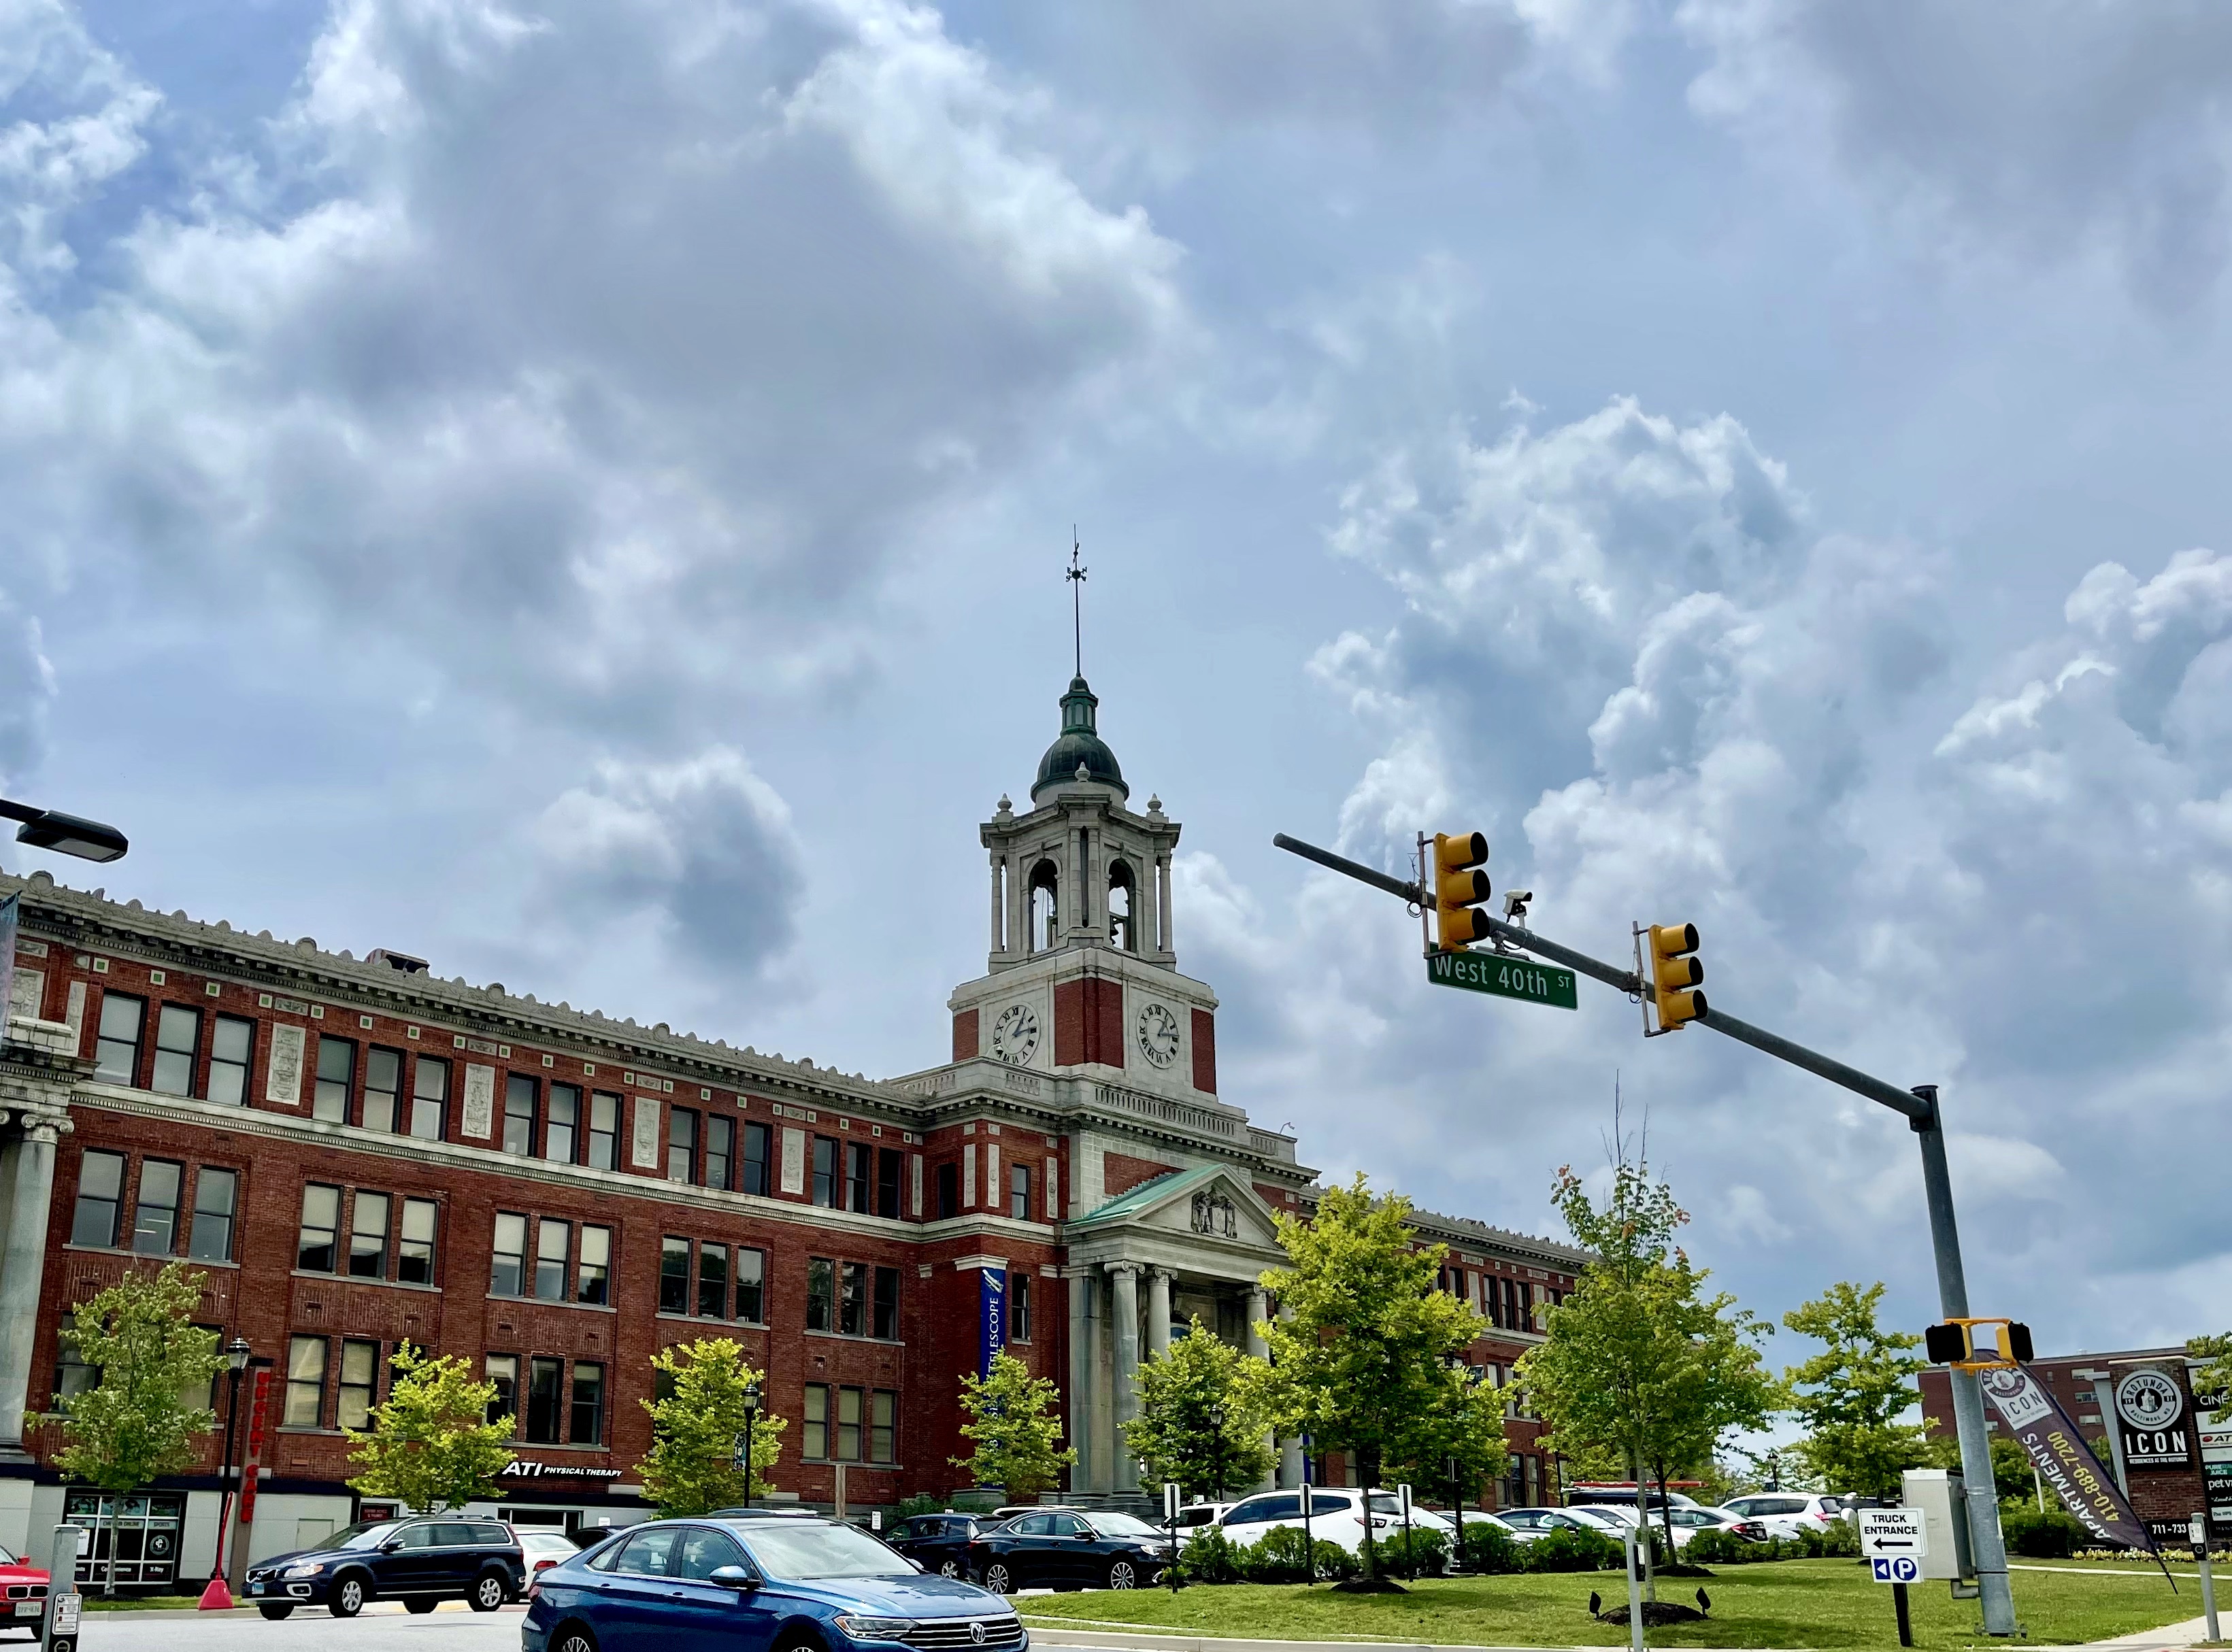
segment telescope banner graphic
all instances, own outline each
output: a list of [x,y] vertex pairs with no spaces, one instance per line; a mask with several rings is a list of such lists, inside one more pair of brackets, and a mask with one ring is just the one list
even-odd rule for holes
[[2023,1367],[1992,1369],[1982,1374],[1982,1390],[2015,1439],[2021,1443],[2037,1471],[2072,1514],[2103,1541],[2148,1551],[2155,1549],[2154,1539],[2056,1397]]

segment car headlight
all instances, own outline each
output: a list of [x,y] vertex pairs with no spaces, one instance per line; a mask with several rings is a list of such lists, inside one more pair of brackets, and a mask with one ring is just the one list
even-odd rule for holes
[[834,1620],[837,1627],[850,1638],[859,1641],[895,1641],[915,1626],[913,1620],[901,1617],[871,1616],[854,1614],[838,1614]]
[[281,1574],[282,1579],[300,1579],[316,1576],[324,1570],[323,1563],[309,1563],[288,1566]]

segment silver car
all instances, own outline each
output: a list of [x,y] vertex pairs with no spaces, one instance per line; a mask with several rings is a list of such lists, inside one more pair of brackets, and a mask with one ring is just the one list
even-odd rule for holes
[[1776,1539],[1794,1539],[1804,1530],[1823,1532],[1837,1522],[1850,1518],[1849,1499],[1844,1495],[1793,1492],[1756,1493],[1730,1500],[1722,1506],[1743,1519],[1760,1522]]

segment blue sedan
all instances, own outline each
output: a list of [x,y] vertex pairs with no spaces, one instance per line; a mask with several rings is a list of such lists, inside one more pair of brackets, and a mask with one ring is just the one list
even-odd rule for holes
[[1029,1637],[1007,1600],[970,1584],[929,1574],[870,1534],[829,1519],[789,1517],[661,1520],[638,1526],[541,1572],[530,1585],[522,1652],[1026,1652]]

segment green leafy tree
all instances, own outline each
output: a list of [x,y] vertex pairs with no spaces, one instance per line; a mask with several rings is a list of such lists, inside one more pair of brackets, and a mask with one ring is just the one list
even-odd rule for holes
[[2193,1374],[2192,1380],[2197,1396],[2217,1397],[2221,1403],[2208,1421],[2219,1425],[2232,1420],[2232,1333],[2198,1336],[2186,1344],[2186,1351],[2190,1357],[2211,1362]]
[[964,1373],[960,1404],[970,1420],[959,1432],[975,1447],[970,1457],[951,1459],[953,1466],[968,1470],[976,1486],[1003,1487],[1009,1502],[1027,1502],[1057,1483],[1061,1470],[1077,1461],[1075,1449],[1061,1448],[1062,1422],[1054,1408],[1059,1389],[1052,1380],[1034,1377],[1022,1361],[1003,1351],[995,1353],[987,1374]]
[[[2021,1442],[2004,1435],[1994,1435],[1989,1441],[1996,1496],[2002,1501],[2028,1500],[2034,1496],[2037,1487],[2030,1458]],[[1963,1467],[1957,1436],[1949,1432],[1930,1440],[1924,1460],[1930,1466],[1959,1472]],[[2096,1438],[2088,1442],[2104,1464],[2110,1460],[2105,1438]]]
[[1124,1427],[1128,1449],[1144,1464],[1140,1485],[1152,1491],[1168,1480],[1212,1499],[1255,1485],[1268,1475],[1275,1460],[1268,1438],[1268,1422],[1260,1403],[1261,1382],[1249,1380],[1249,1357],[1213,1336],[1197,1315],[1165,1351],[1145,1360],[1138,1371],[1140,1413]]
[[386,1399],[372,1409],[368,1431],[349,1431],[350,1461],[360,1468],[347,1483],[364,1495],[395,1499],[412,1510],[428,1513],[488,1497],[496,1488],[497,1476],[514,1457],[511,1421],[489,1419],[498,1392],[494,1382],[472,1379],[469,1360],[460,1356],[432,1357],[406,1341],[388,1362],[394,1375]]
[[1852,1282],[1838,1282],[1820,1296],[1783,1315],[1784,1327],[1826,1344],[1821,1352],[1785,1370],[1778,1409],[1794,1411],[1807,1434],[1798,1451],[1806,1474],[1831,1490],[1891,1498],[1898,1493],[1902,1472],[1925,1461],[1924,1433],[1921,1424],[1899,1420],[1918,1403],[1913,1380],[1926,1363],[1909,1351],[1921,1346],[1920,1337],[1882,1328],[1878,1311],[1885,1288],[1880,1281],[1865,1289]]
[[[661,1518],[700,1515],[746,1500],[746,1469],[736,1461],[736,1442],[744,1435],[749,1415],[745,1390],[765,1377],[745,1364],[739,1344],[717,1337],[669,1346],[652,1356],[652,1367],[668,1379],[665,1396],[639,1402],[652,1421],[653,1447],[639,1463],[642,1484]],[[768,1474],[780,1457],[786,1421],[762,1409],[752,1417],[751,1495],[763,1495],[770,1487]]]
[[[1379,1486],[1387,1467],[1424,1467],[1438,1482],[1444,1456],[1502,1465],[1501,1412],[1474,1389],[1459,1357],[1486,1327],[1480,1314],[1436,1286],[1447,1247],[1418,1245],[1407,1201],[1396,1194],[1376,1199],[1361,1175],[1349,1187],[1328,1189],[1309,1223],[1277,1213],[1277,1236],[1290,1265],[1262,1273],[1262,1284],[1281,1304],[1281,1313],[1262,1327],[1272,1357],[1261,1376],[1262,1409],[1282,1435],[1309,1432],[1319,1448],[1349,1454],[1366,1487]],[[1364,1588],[1378,1588],[1376,1550],[1367,1526],[1361,1554]]]
[[[68,1399],[54,1396],[55,1410],[27,1416],[26,1422],[57,1428],[63,1441],[53,1461],[65,1478],[95,1487],[116,1498],[192,1464],[216,1420],[212,1409],[194,1402],[224,1364],[216,1332],[192,1325],[207,1275],[174,1262],[152,1277],[135,1271],[77,1305],[59,1334],[84,1364],[100,1371],[97,1384]],[[112,1540],[104,1593],[114,1594],[115,1555]]]

